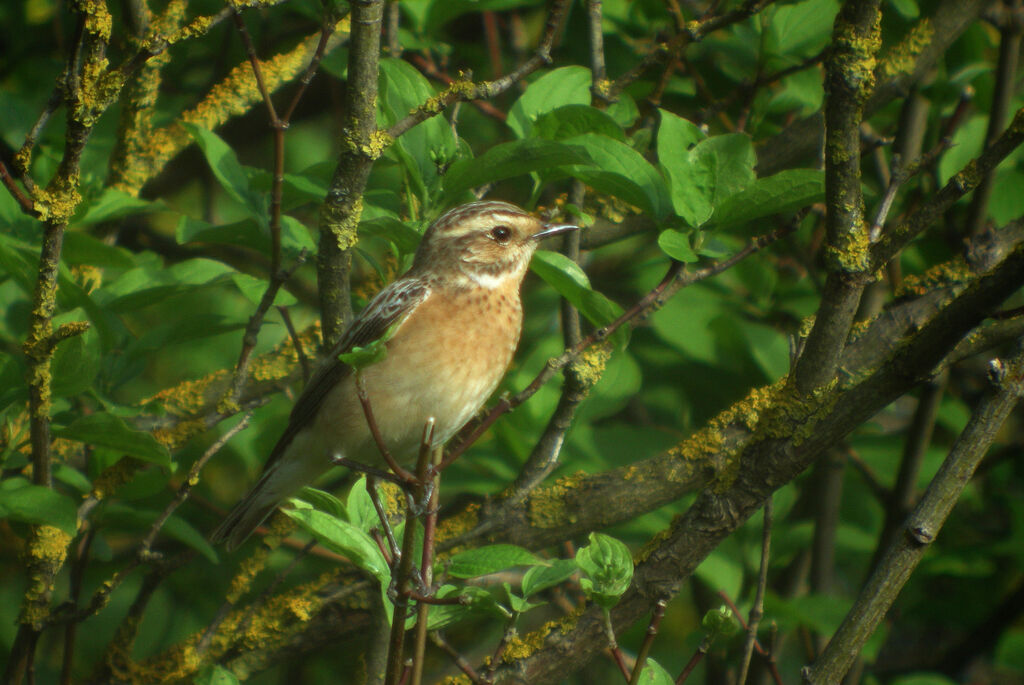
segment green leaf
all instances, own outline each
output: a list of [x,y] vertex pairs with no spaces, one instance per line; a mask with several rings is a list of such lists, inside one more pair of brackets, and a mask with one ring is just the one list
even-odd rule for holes
[[[231,279],[242,294],[254,305],[259,305],[268,287],[268,282],[250,275],[237,272],[230,275]],[[297,299],[283,288],[279,288],[274,299],[273,306],[291,306],[297,304]]]
[[239,681],[233,672],[222,666],[217,664],[212,664],[202,668],[192,683],[195,685],[238,685]]
[[715,639],[720,636],[727,637],[737,632],[740,627],[731,610],[727,606],[723,605],[718,608],[710,610],[702,617],[701,625],[711,638]]
[[167,207],[162,207],[162,203],[157,203],[142,199],[118,189],[109,187],[103,189],[100,195],[83,204],[82,210],[74,218],[75,223],[86,224],[93,224],[147,211],[154,211]]
[[645,663],[638,682],[643,685],[674,685],[675,679],[659,664],[654,659],[648,658]]
[[717,136],[699,142],[684,155],[674,155],[659,159],[668,176],[672,207],[678,215],[694,228],[698,228],[710,219],[716,207],[727,197],[744,189],[755,181],[754,166],[756,160],[751,141],[746,135],[737,133]]
[[83,333],[61,342],[55,350],[51,368],[51,392],[54,397],[68,397],[80,394],[90,388],[99,372],[101,363],[101,352],[99,339],[95,331],[88,330]]
[[66,427],[54,430],[55,436],[85,443],[97,447],[107,448],[165,467],[170,467],[170,454],[166,447],[157,441],[151,434],[135,430],[126,425],[118,416],[105,412],[98,412],[78,418]]
[[[544,250],[537,250],[531,262],[531,270],[557,291],[594,325],[601,326],[609,324],[622,314],[623,309],[600,293],[592,289],[588,278],[579,265],[560,253]],[[624,346],[628,338],[628,329],[621,328],[611,337],[617,347]]]
[[706,138],[706,134],[695,124],[666,110],[659,109],[660,121],[657,133],[657,149],[658,159],[661,164],[667,167],[671,166],[670,161],[681,158],[685,159],[692,147]]
[[[446,0],[442,2],[422,3],[430,5],[425,20],[425,32],[429,34],[435,34],[442,25],[465,13],[477,13],[485,11],[499,11],[530,6],[540,4],[541,0]],[[421,3],[410,3],[415,6]]]
[[665,179],[641,154],[623,142],[602,135],[587,133],[562,141],[584,151],[592,160],[592,165],[584,167],[575,167],[570,171],[571,175],[598,190],[615,196],[630,204],[635,206],[656,219],[661,219],[670,211],[671,203]]
[[499,180],[560,167],[593,164],[591,158],[578,147],[548,140],[530,138],[496,145],[477,158],[461,160],[451,165],[443,180],[446,198],[453,198],[463,191]]
[[628,589],[633,576],[634,567],[631,555],[627,546],[619,540],[600,533],[591,533],[589,537],[590,544],[577,550],[576,561],[580,568],[588,577],[581,579],[581,586],[588,597],[604,608],[609,609],[616,604],[623,593]]
[[104,308],[120,313],[151,306],[169,297],[200,287],[215,284],[234,270],[218,261],[197,258],[178,263],[168,267],[150,264],[128,271],[96,293],[95,300]]
[[578,66],[568,66],[552,70],[531,83],[511,108],[506,122],[519,138],[525,138],[531,134],[534,123],[541,115],[565,105],[589,105],[591,101],[591,70]]
[[678,261],[686,263],[694,263],[699,261],[699,257],[691,248],[688,235],[676,230],[669,229],[661,232],[658,239],[658,244],[662,251],[670,257]]
[[390,572],[387,563],[374,540],[366,533],[351,523],[321,511],[312,508],[307,504],[293,499],[296,508],[282,510],[327,548],[350,559],[354,564],[370,573],[386,588],[390,580]]
[[187,122],[183,125],[196,141],[215,177],[228,195],[246,208],[251,216],[255,218],[264,226],[268,223],[267,207],[264,198],[250,188],[249,179],[234,150],[215,133],[198,125]]
[[824,196],[824,171],[805,169],[792,169],[783,171],[769,177],[758,179],[751,185],[740,191],[723,199],[715,209],[710,221],[720,227],[745,223],[757,219],[777,214],[787,214],[822,200]]
[[345,505],[335,496],[322,490],[307,486],[302,488],[296,496],[312,505],[316,509],[342,519],[348,520],[345,509]]
[[103,268],[124,269],[129,269],[136,266],[136,261],[134,255],[126,249],[113,245],[109,245],[82,231],[65,231],[62,253],[62,259],[65,263],[76,265],[86,264]]
[[367,532],[375,528],[380,529],[381,523],[366,486],[366,474],[359,476],[349,491],[346,503],[346,519],[361,529]]
[[503,581],[502,585],[511,610],[518,615],[543,605],[543,603],[532,603],[523,598],[518,596],[512,589],[511,584]]
[[447,561],[446,569],[449,576],[457,578],[471,578],[490,574],[516,566],[541,564],[542,560],[527,550],[517,546],[508,544],[497,544],[464,551],[453,556]]
[[365,346],[355,346],[348,352],[338,354],[337,358],[357,371],[382,361],[387,357],[387,350],[384,339],[378,339]]
[[521,585],[522,596],[527,597],[559,584],[571,577],[579,568],[574,559],[559,559],[549,564],[532,567],[524,574]]
[[588,105],[572,104],[555,109],[540,116],[534,125],[533,134],[538,137],[553,140],[559,140],[587,133],[603,135],[625,143],[625,136],[619,124],[608,114]]
[[77,531],[77,508],[72,499],[44,486],[31,484],[26,478],[9,478],[0,485],[0,518],[8,518],[27,523],[52,525],[73,536]]

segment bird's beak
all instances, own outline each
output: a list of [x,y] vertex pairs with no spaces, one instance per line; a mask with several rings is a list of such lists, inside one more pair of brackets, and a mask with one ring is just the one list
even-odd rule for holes
[[569,224],[547,224],[539,231],[531,236],[532,239],[538,242],[546,238],[556,235],[567,233],[581,228],[580,226]]

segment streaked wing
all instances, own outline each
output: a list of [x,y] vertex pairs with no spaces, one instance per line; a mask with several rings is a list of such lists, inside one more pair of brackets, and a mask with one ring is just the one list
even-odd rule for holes
[[392,325],[405,319],[430,294],[429,286],[418,280],[404,279],[393,283],[381,291],[358,315],[314,373],[300,395],[290,415],[289,424],[274,448],[264,467],[268,469],[281,455],[298,432],[313,420],[326,396],[337,384],[351,373],[351,368],[337,359],[338,355],[351,351],[354,347],[367,345],[385,334]]

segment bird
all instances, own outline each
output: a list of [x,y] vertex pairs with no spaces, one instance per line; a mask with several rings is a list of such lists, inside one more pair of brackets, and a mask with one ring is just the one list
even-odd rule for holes
[[383,461],[357,393],[355,371],[337,357],[385,337],[386,356],[358,372],[385,446],[398,462],[413,460],[419,451],[428,418],[434,418],[433,447],[442,445],[477,413],[496,388],[510,364],[519,341],[522,324],[520,287],[533,254],[542,239],[579,229],[577,225],[545,223],[513,204],[489,199],[464,204],[447,211],[426,229],[408,272],[380,291],[359,313],[315,371],[293,407],[286,428],[272,450],[259,481],[230,512],[210,537],[212,543],[224,543],[229,551],[239,547],[281,502],[318,478],[331,467],[337,457],[374,467]]

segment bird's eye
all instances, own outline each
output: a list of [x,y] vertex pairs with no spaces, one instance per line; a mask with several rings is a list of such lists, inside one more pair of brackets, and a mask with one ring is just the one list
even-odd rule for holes
[[500,225],[491,229],[490,236],[499,243],[504,244],[511,238],[511,230],[508,226]]

